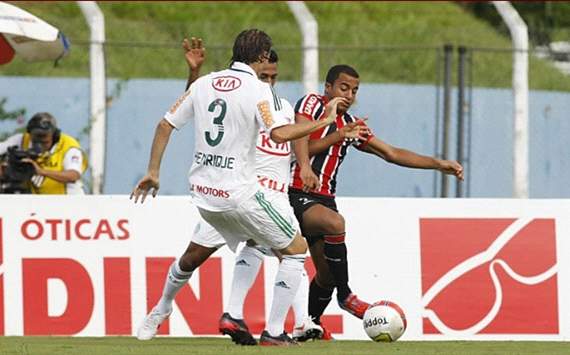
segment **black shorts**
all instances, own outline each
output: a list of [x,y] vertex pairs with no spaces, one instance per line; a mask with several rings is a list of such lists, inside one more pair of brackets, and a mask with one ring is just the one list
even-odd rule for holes
[[307,239],[310,243],[312,238],[317,237],[323,237],[321,236],[308,236],[303,230],[303,216],[304,212],[314,205],[319,204],[324,206],[336,212],[338,212],[337,206],[334,197],[325,196],[317,194],[311,193],[307,193],[300,190],[290,188],[288,194],[290,203],[301,228],[301,232]]

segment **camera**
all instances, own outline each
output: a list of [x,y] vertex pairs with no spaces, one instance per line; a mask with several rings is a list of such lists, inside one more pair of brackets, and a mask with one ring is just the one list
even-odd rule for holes
[[28,158],[35,160],[40,156],[41,148],[34,146],[27,150],[19,149],[16,145],[8,148],[3,160],[6,165],[4,173],[0,178],[0,193],[9,194],[22,194],[31,193],[31,191],[28,183],[35,173],[35,167],[30,163],[22,162],[22,159]]

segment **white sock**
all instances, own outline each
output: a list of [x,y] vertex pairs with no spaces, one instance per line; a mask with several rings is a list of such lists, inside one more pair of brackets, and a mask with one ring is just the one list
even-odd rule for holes
[[163,294],[156,307],[161,314],[169,313],[172,309],[172,303],[176,295],[179,291],[188,281],[192,275],[192,271],[189,272],[181,270],[179,266],[179,261],[177,258],[173,263],[169,269],[163,290]]
[[287,313],[298,290],[299,285],[304,267],[305,254],[298,254],[296,255],[284,255],[279,267],[275,280],[275,284],[271,309],[267,323],[267,331],[272,336],[278,336],[282,334],[284,330],[284,324]]
[[243,319],[243,310],[245,299],[256,278],[263,260],[263,253],[254,247],[250,247],[246,245],[242,249],[236,258],[228,306],[227,311],[231,317],[238,319]]
[[295,327],[299,327],[302,326],[304,319],[308,317],[308,303],[309,283],[308,276],[305,269],[303,269],[298,289],[293,300],[292,306],[294,313],[295,323]]

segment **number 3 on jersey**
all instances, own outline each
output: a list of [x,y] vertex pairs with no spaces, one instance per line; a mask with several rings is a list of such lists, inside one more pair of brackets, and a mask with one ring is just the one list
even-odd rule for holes
[[[227,103],[222,99],[217,99],[212,101],[208,108],[208,112],[214,113],[213,124],[217,126],[217,134],[213,139],[212,134],[209,130],[205,132],[205,137],[206,141],[209,145],[213,147],[219,144],[223,138],[224,132],[223,120],[224,120],[226,113]],[[219,114],[215,115],[215,111],[218,106],[221,108]]]

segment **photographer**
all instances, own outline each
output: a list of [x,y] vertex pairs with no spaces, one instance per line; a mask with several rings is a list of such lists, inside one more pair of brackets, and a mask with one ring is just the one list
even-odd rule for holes
[[5,193],[21,193],[30,192],[36,194],[84,194],[81,177],[87,166],[87,160],[77,140],[70,136],[61,132],[57,127],[55,119],[51,114],[43,112],[34,115],[29,121],[26,127],[26,132],[13,135],[0,144],[0,154],[9,157],[0,167],[0,179],[3,183],[1,191]]

